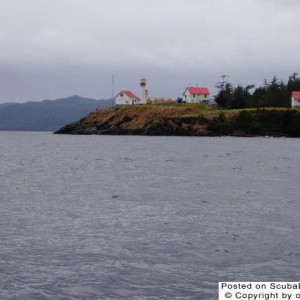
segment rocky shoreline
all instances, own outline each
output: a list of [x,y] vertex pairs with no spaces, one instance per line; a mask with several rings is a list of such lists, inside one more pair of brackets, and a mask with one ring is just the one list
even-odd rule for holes
[[161,136],[222,136],[226,135],[235,136],[279,136],[300,137],[300,114],[299,110],[281,109],[234,110],[220,111],[209,108],[199,108],[192,106],[174,106],[161,106],[153,107],[149,106],[137,107],[128,107],[108,108],[99,110],[88,115],[77,122],[67,125],[54,133],[59,134],[88,135],[138,135]]

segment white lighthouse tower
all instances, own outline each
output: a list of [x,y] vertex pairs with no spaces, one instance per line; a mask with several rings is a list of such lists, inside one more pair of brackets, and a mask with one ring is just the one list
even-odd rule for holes
[[140,97],[140,101],[141,99],[140,103],[142,104],[146,104],[147,102],[147,96],[146,83],[146,79],[144,78],[143,77],[140,81],[141,92]]

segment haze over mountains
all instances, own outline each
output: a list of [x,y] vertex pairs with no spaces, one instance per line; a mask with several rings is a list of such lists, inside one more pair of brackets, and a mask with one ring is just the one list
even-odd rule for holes
[[0,131],[54,131],[69,123],[74,122],[83,117],[90,112],[94,111],[99,108],[108,107],[112,105],[112,100],[98,100],[76,96],[71,96],[71,97],[54,100],[46,100],[39,102],[13,103],[6,103],[0,104]]

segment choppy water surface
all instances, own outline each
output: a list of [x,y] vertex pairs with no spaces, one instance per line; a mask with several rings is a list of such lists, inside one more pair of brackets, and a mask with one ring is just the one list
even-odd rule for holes
[[60,136],[47,133],[10,133],[0,132],[0,139],[0,244],[0,299],[206,299],[217,299],[217,281],[300,281],[300,139],[153,137],[86,136]]

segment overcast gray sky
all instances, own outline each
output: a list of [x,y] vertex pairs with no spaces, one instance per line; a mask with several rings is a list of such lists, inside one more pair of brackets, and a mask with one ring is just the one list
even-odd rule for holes
[[213,94],[215,90],[214,86],[222,74],[228,74],[232,83],[251,84],[261,85],[264,79],[276,75],[286,81],[288,76],[294,72],[300,72],[300,24],[299,20],[300,0],[25,0],[0,0],[0,102],[13,102],[36,101],[70,96],[75,94],[98,99],[106,99],[112,96],[111,73],[115,75],[115,93],[123,89],[128,89],[138,94],[139,90],[139,78],[147,77],[150,97],[179,97],[187,85],[207,86]]

